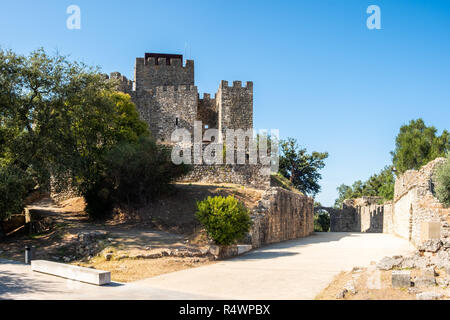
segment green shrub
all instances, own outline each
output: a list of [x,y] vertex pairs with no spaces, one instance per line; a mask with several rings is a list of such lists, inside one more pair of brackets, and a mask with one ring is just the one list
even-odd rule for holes
[[137,208],[144,206],[171,190],[171,183],[179,177],[187,173],[190,167],[186,165],[176,165],[171,162],[169,149],[157,143],[152,139],[147,137],[142,137],[135,143],[121,143],[112,148],[107,154],[102,165],[103,169],[96,178],[95,183],[91,183],[91,187],[82,193],[87,203],[86,210],[94,219],[100,217],[111,210],[116,205],[126,204],[128,207]]
[[13,214],[18,214],[22,212],[24,208],[24,201],[32,185],[32,182],[28,174],[18,168],[11,166],[6,166],[4,167],[0,167],[0,221],[8,218]]
[[330,228],[330,215],[325,211],[320,211],[314,215],[314,231],[317,232],[328,232]]
[[437,168],[434,176],[435,184],[435,194],[438,199],[444,206],[449,207],[450,205],[450,154],[447,158],[446,162],[441,165]]
[[248,209],[244,205],[240,203],[232,196],[225,197],[218,196],[214,197],[209,197],[201,202],[197,202],[197,208],[196,217],[205,228],[208,234],[217,244],[224,245],[229,245],[233,244],[244,236],[249,231],[252,224]]

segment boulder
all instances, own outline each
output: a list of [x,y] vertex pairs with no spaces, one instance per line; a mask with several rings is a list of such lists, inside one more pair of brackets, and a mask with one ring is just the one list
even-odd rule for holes
[[392,257],[385,257],[377,264],[377,268],[381,270],[390,270],[394,268],[394,267],[398,267],[402,264],[403,260],[403,257],[401,256],[394,256]]
[[418,288],[434,287],[436,285],[436,281],[434,276],[419,276],[421,277],[417,277],[414,282],[414,286]]
[[411,272],[406,270],[393,270],[392,273],[391,277],[392,287],[397,288],[409,288],[411,285]]
[[438,251],[441,248],[442,244],[440,240],[436,239],[432,239],[422,242],[418,247],[419,251],[431,252],[434,253]]
[[442,294],[435,292],[422,292],[424,293],[419,293],[416,295],[416,299],[419,300],[437,300],[442,298],[443,296]]
[[351,280],[349,281],[345,284],[343,289],[352,294],[356,294],[357,292],[354,281]]

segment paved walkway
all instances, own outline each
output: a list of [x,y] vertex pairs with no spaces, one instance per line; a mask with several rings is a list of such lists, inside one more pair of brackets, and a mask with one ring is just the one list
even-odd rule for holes
[[180,271],[126,284],[114,283],[108,286],[99,287],[32,272],[25,265],[0,260],[0,299],[209,299],[313,299],[340,271],[349,270],[355,266],[367,266],[372,261],[377,261],[387,255],[404,254],[414,249],[406,240],[388,234],[337,233],[317,233],[306,238],[274,244],[233,259],[202,267]]

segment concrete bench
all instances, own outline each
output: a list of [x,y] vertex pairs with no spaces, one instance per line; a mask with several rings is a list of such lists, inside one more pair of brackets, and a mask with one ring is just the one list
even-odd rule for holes
[[111,282],[111,277],[110,272],[88,268],[77,266],[54,262],[43,260],[31,260],[31,270],[37,272],[43,273],[60,277],[96,285],[102,285],[107,284]]

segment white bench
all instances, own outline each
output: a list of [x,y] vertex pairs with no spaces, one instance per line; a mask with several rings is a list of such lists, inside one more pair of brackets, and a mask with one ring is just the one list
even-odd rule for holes
[[60,277],[96,285],[102,285],[107,284],[111,282],[111,277],[110,272],[88,268],[77,266],[54,262],[43,260],[31,260],[31,270],[37,272],[43,273]]

